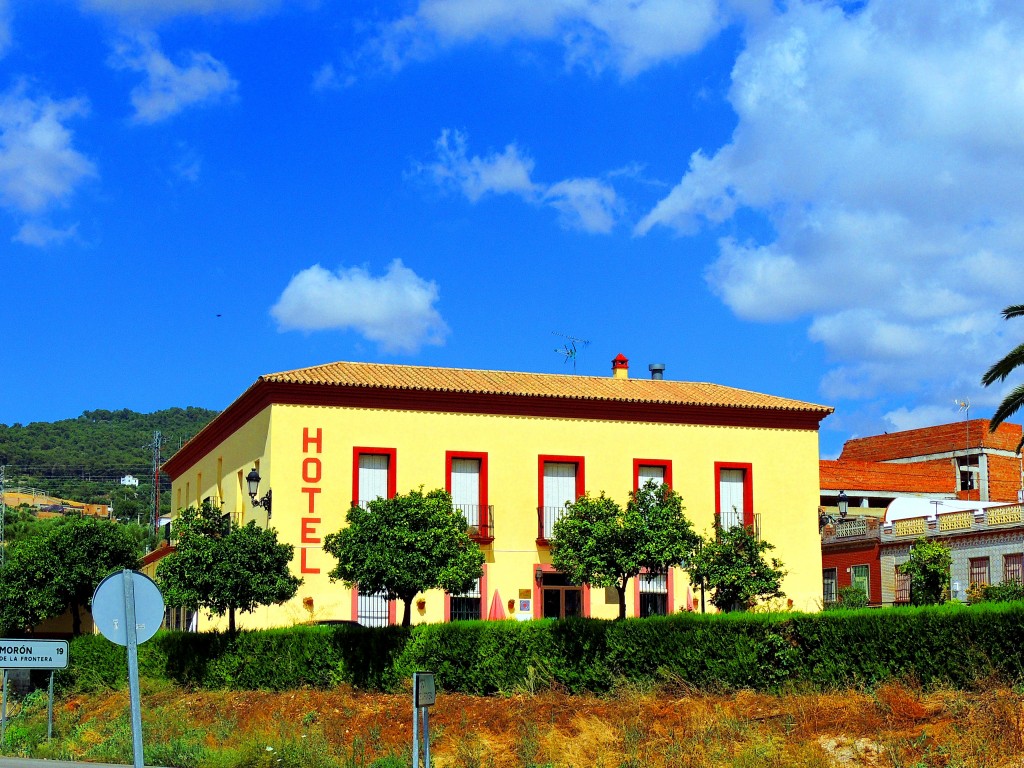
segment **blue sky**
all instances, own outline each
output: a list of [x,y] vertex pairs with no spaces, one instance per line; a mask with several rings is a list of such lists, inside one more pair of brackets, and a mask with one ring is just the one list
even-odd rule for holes
[[648,362],[665,362],[668,378],[716,382],[835,406],[822,428],[822,454],[831,457],[848,437],[956,420],[955,399],[970,398],[973,416],[989,415],[1002,393],[977,384],[986,367],[1019,341],[1022,329],[1000,319],[1001,307],[1024,300],[1024,56],[1024,5],[1014,0],[874,0],[853,3],[752,0],[430,0],[372,3],[331,0],[0,0],[0,242],[5,303],[2,423],[65,419],[94,408],[225,407],[262,373],[343,360],[568,373],[557,332],[588,340],[575,362],[578,374],[607,375],[616,353],[630,357],[632,376],[646,376]]

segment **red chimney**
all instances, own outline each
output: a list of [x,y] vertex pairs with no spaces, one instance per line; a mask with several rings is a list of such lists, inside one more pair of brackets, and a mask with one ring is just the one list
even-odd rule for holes
[[628,379],[628,359],[620,353],[612,361],[612,367],[613,377],[619,379]]

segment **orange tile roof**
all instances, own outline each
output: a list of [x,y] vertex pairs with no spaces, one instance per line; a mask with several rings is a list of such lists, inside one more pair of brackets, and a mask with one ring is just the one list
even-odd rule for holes
[[886,463],[838,459],[840,460],[820,460],[820,487],[827,490],[890,491],[904,493],[928,493],[951,494],[955,492],[956,477],[949,465],[919,462],[911,463]]
[[476,394],[507,395],[681,405],[716,406],[793,411],[809,411],[825,415],[833,411],[831,407],[714,384],[661,380],[513,372],[385,364],[338,362],[265,375],[258,380],[276,383],[376,388]]

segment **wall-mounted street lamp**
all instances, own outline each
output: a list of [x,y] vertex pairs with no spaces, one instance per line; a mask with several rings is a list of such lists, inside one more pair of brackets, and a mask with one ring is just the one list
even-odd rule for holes
[[544,570],[538,566],[535,571],[535,580],[538,585],[542,584]]
[[256,498],[261,478],[255,466],[248,474],[246,478],[248,489],[248,493],[252,501],[254,507],[263,507],[267,512],[268,521],[271,517],[271,489],[269,489],[264,496],[259,499]]
[[840,520],[845,520],[848,510],[848,498],[844,490],[841,490],[838,495],[838,499],[837,504],[839,511]]

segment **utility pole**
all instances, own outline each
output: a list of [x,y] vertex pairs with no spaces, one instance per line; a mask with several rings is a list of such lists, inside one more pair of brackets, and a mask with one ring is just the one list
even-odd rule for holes
[[160,497],[160,451],[162,443],[164,439],[159,431],[153,432],[153,441],[151,446],[153,453],[153,481],[151,499],[152,518],[150,522],[152,530],[157,531],[160,515],[159,511]]
[[0,465],[0,567],[5,563],[5,539],[4,526],[6,515],[5,490],[5,465]]

